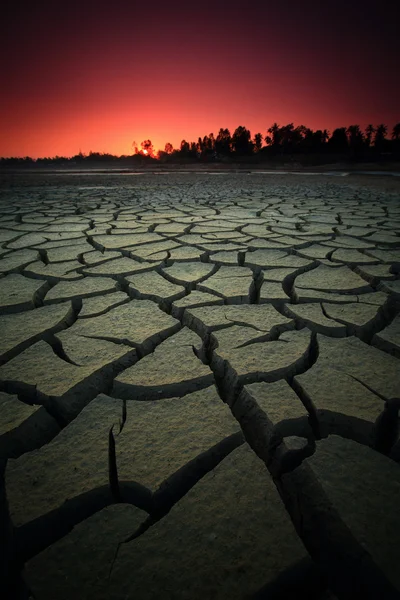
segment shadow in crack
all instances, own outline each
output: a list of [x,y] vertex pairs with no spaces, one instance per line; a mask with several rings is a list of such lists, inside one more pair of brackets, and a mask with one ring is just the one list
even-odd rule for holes
[[271,582],[264,586],[254,594],[248,597],[248,600],[298,600],[302,598],[309,600],[322,600],[322,595],[327,589],[327,583],[320,571],[311,558],[307,557],[297,562],[280,574]]

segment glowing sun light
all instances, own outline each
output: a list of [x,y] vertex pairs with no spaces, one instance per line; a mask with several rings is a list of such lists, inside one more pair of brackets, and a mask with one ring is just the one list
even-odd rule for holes
[[145,149],[144,148],[143,152],[146,156],[148,153],[149,152]]

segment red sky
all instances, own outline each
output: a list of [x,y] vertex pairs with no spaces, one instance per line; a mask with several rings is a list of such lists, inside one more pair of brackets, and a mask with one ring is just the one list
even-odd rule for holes
[[239,125],[246,125],[253,133],[266,131],[273,122],[303,124],[315,129],[384,122],[391,128],[400,118],[400,94],[398,26],[400,19],[399,3],[386,0],[323,0],[238,1],[220,0],[153,1],[75,2],[60,3],[43,0],[38,2],[18,2],[7,8],[0,28],[2,90],[0,97],[0,156],[66,156],[92,151],[131,154],[133,142],[150,138],[157,150],[168,142],[177,147],[182,139],[191,141],[227,126],[232,131]]

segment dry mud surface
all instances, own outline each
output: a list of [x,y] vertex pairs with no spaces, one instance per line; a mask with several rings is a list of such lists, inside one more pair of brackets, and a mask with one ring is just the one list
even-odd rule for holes
[[400,184],[352,179],[234,174],[170,174],[163,175],[43,178],[3,180],[0,196],[0,458],[5,459],[1,500],[3,575],[15,573],[23,565],[23,578],[32,597],[42,600],[96,599],[355,598],[397,598],[400,590],[399,548],[400,452],[399,420],[400,392]]

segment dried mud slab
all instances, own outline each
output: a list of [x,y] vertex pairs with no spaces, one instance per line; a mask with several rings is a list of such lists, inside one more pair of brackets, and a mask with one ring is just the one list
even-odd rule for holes
[[171,301],[181,298],[185,295],[185,291],[184,287],[172,283],[156,272],[152,271],[126,277],[126,279],[129,283],[128,289],[131,297],[136,298],[149,299],[155,302],[159,302],[164,300]]
[[0,435],[0,458],[16,458],[26,452],[42,445],[54,437],[60,430],[57,423],[44,408],[38,405],[31,405],[22,402],[15,396],[0,391],[0,408],[1,412]]
[[272,382],[295,374],[297,370],[303,368],[309,351],[310,339],[310,332],[306,329],[299,331],[288,331],[283,333],[278,340],[274,341],[254,343],[238,347],[229,340],[222,342],[221,335],[218,339],[219,344],[214,354],[217,358],[228,362],[242,383],[254,381],[267,381]]
[[[205,253],[203,249],[190,246],[178,246],[170,250],[170,254],[169,259],[176,261],[192,261],[197,260],[198,262]],[[164,260],[165,257],[160,254],[157,254],[157,260]],[[154,254],[153,259],[155,260],[156,256]]]
[[287,251],[281,250],[258,250],[251,252],[247,252],[245,256],[244,265],[253,268],[257,267],[266,268],[301,268],[313,263],[311,260],[307,260],[298,256],[293,255],[289,255]]
[[135,249],[130,249],[130,257],[139,260],[153,261],[158,262],[167,258],[169,253],[170,253],[175,249],[180,248],[180,244],[172,240],[167,240],[163,241],[159,241],[155,243],[144,244],[134,248]]
[[373,258],[367,254],[365,254],[358,250],[354,249],[336,249],[332,254],[330,259],[334,262],[339,262],[343,264],[356,265],[373,265],[379,263],[378,259]]
[[347,266],[339,267],[329,267],[325,265],[320,265],[317,268],[302,274],[297,277],[295,281],[296,288],[314,289],[324,291],[356,294],[371,290],[366,282],[356,274],[351,271]]
[[260,304],[267,304],[280,305],[285,302],[289,301],[289,297],[287,293],[283,290],[281,283],[266,281],[264,281],[261,286],[259,294],[259,300]]
[[295,387],[306,401],[315,415],[318,422],[320,434],[324,437],[333,433],[341,436],[350,438],[368,445],[374,445],[374,424],[384,409],[384,400],[351,376],[342,370],[340,364],[336,365],[334,361],[330,363],[319,361],[307,371],[294,377]]
[[20,313],[0,316],[0,329],[2,333],[0,340],[0,364],[8,360],[29,346],[50,333],[53,333],[70,325],[73,321],[73,310],[70,303],[62,303],[64,304],[38,308]]
[[120,480],[136,481],[154,491],[172,474],[228,436],[238,431],[239,427],[229,410],[220,400],[213,386],[180,398],[162,399],[151,402],[129,402],[127,409],[127,419],[122,432],[117,436],[118,424],[122,414],[122,400],[100,395],[94,400],[53,440],[45,446],[8,462],[6,476],[10,511],[14,524],[20,525],[56,509],[68,498],[72,498],[99,486],[108,485],[108,433],[111,426],[116,424],[116,455]]
[[[138,527],[139,511],[123,506],[107,509],[78,526],[71,534],[28,563],[27,574],[33,590],[43,598],[50,598],[52,594],[66,600],[80,593],[83,598],[116,598],[169,598],[176,598],[177,590],[185,590],[189,598],[242,598],[249,593],[254,593],[284,570],[305,556],[305,551],[298,539],[282,505],[274,485],[268,476],[263,465],[248,446],[244,445],[230,454],[209,474],[204,477],[171,511],[168,515],[135,541],[122,545],[112,572],[111,580],[107,581],[109,563],[118,542],[123,540],[128,532]],[[83,545],[89,561],[77,562]],[[59,578],[47,575],[59,571]],[[104,543],[100,534],[103,530],[105,535]],[[123,525],[123,517],[126,521],[125,531]]]
[[293,322],[291,319],[280,314],[274,307],[266,305],[241,305],[235,306],[230,305],[226,306],[209,306],[186,309],[184,319],[185,324],[202,336],[216,330],[233,325],[241,325],[248,326],[258,331],[260,335],[265,334],[277,333],[289,329]]
[[323,310],[322,305],[318,303],[312,303],[308,304],[286,305],[285,312],[299,322],[307,326],[311,331],[333,337],[344,337],[346,334],[346,326],[337,321],[328,317],[327,312]]
[[98,316],[119,305],[129,302],[130,298],[125,292],[114,292],[105,295],[83,298],[82,301],[82,307],[78,314],[78,318],[85,318]]
[[[92,249],[89,244],[86,242],[81,244],[65,245],[58,247],[50,248],[46,250],[47,258],[51,263],[56,262],[63,262],[73,260],[78,260],[79,256],[89,252]],[[43,248],[44,244],[40,246]]]
[[[244,387],[242,394],[251,398],[264,413],[274,431],[274,435],[283,438],[290,436],[312,437],[311,428],[309,422],[309,414],[307,410],[300,399],[285,380],[281,380],[273,383],[262,382],[249,384]],[[242,403],[246,409],[247,400],[244,396]],[[241,415],[236,413],[237,418],[241,419]],[[264,443],[269,443],[266,439]]]
[[378,323],[379,318],[378,311],[378,307],[365,303],[331,304],[323,301],[322,306],[325,314],[339,323],[343,323],[346,327],[348,335],[355,335],[360,338],[366,340],[370,337],[374,329],[374,325]]
[[392,354],[398,358],[400,358],[400,317],[396,316],[392,322],[384,329],[373,336],[372,344],[380,349]]
[[99,249],[112,250],[119,250],[133,246],[144,244],[153,243],[158,241],[163,242],[164,238],[156,233],[137,233],[121,234],[117,233],[114,235],[105,235],[93,236],[93,240],[95,244]]
[[355,337],[350,337],[342,339],[334,339],[319,335],[317,336],[319,351],[318,364],[332,367],[356,379],[376,393],[388,398],[397,397],[400,383],[400,372],[397,359],[377,349],[372,347]]
[[180,323],[175,318],[162,312],[155,303],[149,300],[138,300],[134,299],[127,303],[112,308],[105,314],[90,318],[78,320],[70,329],[71,333],[89,338],[107,340],[122,344],[126,343],[134,347],[141,346],[143,351],[152,350],[155,345],[174,333],[180,328]]
[[141,262],[125,257],[110,260],[92,267],[86,268],[83,269],[83,274],[91,276],[116,276],[131,275],[138,272],[149,270],[153,267],[153,263],[147,262]]
[[34,262],[25,267],[24,273],[32,277],[42,278],[53,282],[59,280],[75,280],[83,278],[82,274],[76,271],[82,267],[80,262],[72,260],[71,261],[52,263],[45,264],[41,261]]
[[95,250],[90,250],[92,251],[87,251],[82,255],[82,259],[86,266],[95,266],[97,265],[113,259],[118,258],[121,256],[119,252],[113,251],[106,251],[102,252]]
[[119,504],[105,508],[75,527],[69,534],[29,561],[26,565],[25,572],[27,581],[32,591],[37,597],[50,600],[56,597],[62,600],[67,600],[78,597],[84,600],[115,597],[118,592],[109,580],[109,570],[118,544],[125,539],[130,531],[135,531],[145,519],[146,513],[138,508],[125,504]]
[[239,264],[238,259],[238,252],[232,251],[219,251],[211,254],[210,259],[211,262],[218,265],[236,266]]
[[116,282],[110,278],[102,278],[85,278],[75,282],[59,282],[47,293],[44,299],[45,304],[60,302],[76,298],[86,298],[97,295],[110,293],[116,291]]
[[186,262],[184,263],[174,263],[171,267],[163,268],[163,272],[169,280],[176,284],[185,286],[188,284],[194,284],[206,279],[215,272],[215,265],[198,262],[192,263]]
[[37,260],[38,256],[37,250],[27,249],[5,253],[0,259],[0,273],[4,274],[13,272],[18,271],[29,264]]
[[394,281],[382,282],[379,289],[391,295],[398,300],[400,299],[400,280],[396,279],[398,280]]
[[[298,482],[304,481],[304,490],[307,495],[314,487],[314,494],[301,504],[303,525],[310,533],[310,538],[319,536],[323,545],[321,549],[321,561],[326,560],[328,539],[323,537],[325,532],[316,530],[320,517],[325,516],[333,533],[332,538],[342,539],[343,546],[343,555],[347,556],[349,563],[353,568],[351,581],[344,578],[339,556],[333,557],[330,565],[325,565],[337,590],[343,593],[369,593],[371,597],[382,597],[395,598],[400,590],[400,582],[396,549],[400,540],[400,524],[396,506],[400,481],[400,473],[398,467],[394,462],[369,448],[353,441],[336,436],[329,436],[328,438],[317,442],[317,450],[313,456],[305,460],[297,475]],[[283,482],[288,484],[292,474],[283,475]],[[307,468],[310,479],[305,479],[306,473]],[[315,510],[318,514],[318,521],[315,516]]]
[[[172,509],[169,515],[132,543],[121,548],[121,553],[115,565],[112,582],[121,582],[121,592],[129,597],[146,598],[159,596],[159,590],[163,589],[166,597],[173,598],[176,589],[186,590],[190,598],[241,598],[246,594],[253,593],[267,583],[283,569],[304,556],[304,549],[296,538],[292,526],[283,509],[274,485],[268,476],[263,465],[246,444],[233,452],[216,467],[213,472],[206,476]],[[127,578],[128,567],[134,563],[138,584],[132,592]],[[273,548],[271,560],[265,561],[265,548]],[[174,569],[173,564],[180,564],[180,569]]]
[[40,303],[42,298],[49,288],[48,282],[30,279],[19,274],[10,274],[0,279],[0,310],[1,314],[18,312],[35,308]]
[[188,308],[194,308],[206,306],[219,305],[223,304],[223,299],[207,293],[193,290],[186,296],[172,302],[171,314],[178,319],[183,319],[184,311]]
[[209,368],[201,364],[192,351],[192,346],[201,346],[201,338],[186,327],[163,342],[149,355],[145,357],[138,363],[120,373],[114,380],[113,395],[120,398],[140,400],[152,400],[162,397],[171,397],[184,395],[212,384],[213,376]]
[[222,266],[217,273],[213,275],[204,282],[195,285],[198,290],[210,293],[214,293],[224,299],[228,304],[241,303],[249,303],[250,286],[253,280],[253,275],[250,269],[243,267],[232,267]]
[[11,249],[15,249],[17,250],[36,245],[45,242],[47,238],[41,235],[33,233],[25,233],[27,234],[20,235],[17,239],[13,241],[9,241],[6,246],[7,248]]
[[321,303],[324,301],[334,303],[342,304],[342,303],[346,304],[350,302],[357,302],[360,298],[360,302],[364,296],[369,298],[374,295],[369,288],[365,293],[363,292],[359,295],[344,293],[334,293],[327,291],[323,291],[311,289],[294,288],[294,297],[296,298],[296,302],[300,304],[309,303]]
[[43,341],[34,344],[4,365],[0,367],[0,377],[10,391],[20,393],[34,401],[44,405],[53,413],[57,414],[62,419],[71,419],[95,396],[96,390],[103,389],[113,376],[114,367],[128,367],[136,358],[136,352],[131,347],[102,340],[91,339],[68,332],[59,337],[68,361],[58,356],[50,345]]

